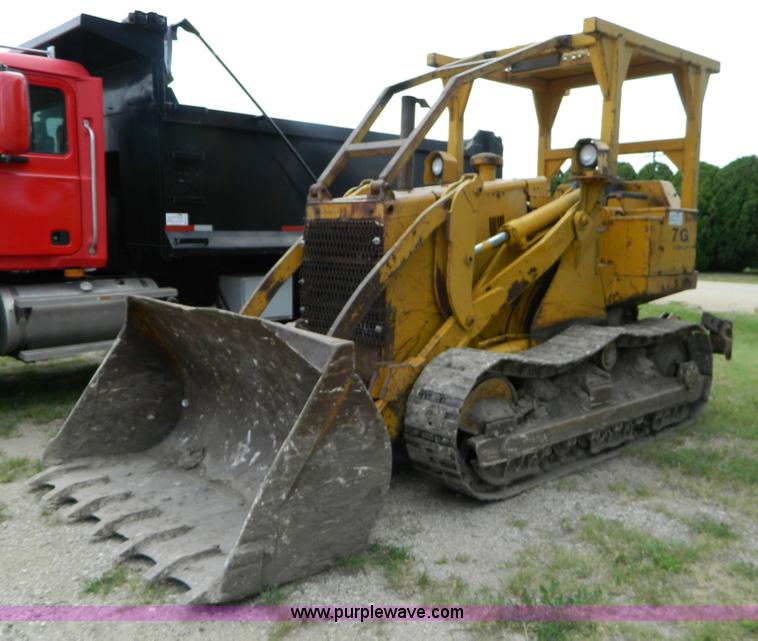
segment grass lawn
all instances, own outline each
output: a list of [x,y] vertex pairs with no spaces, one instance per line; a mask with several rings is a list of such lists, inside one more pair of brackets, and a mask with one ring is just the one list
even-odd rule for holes
[[[695,421],[675,433],[681,435],[702,435],[702,444],[715,437],[735,437],[740,448],[745,447],[745,455],[756,452],[750,449],[758,439],[758,345],[758,314],[724,314],[734,322],[734,347],[732,361],[727,361],[720,355],[714,355],[714,377],[709,404],[704,413]],[[641,316],[657,316],[666,312],[675,314],[686,320],[697,322],[701,314],[701,310],[678,304],[663,305],[644,305],[639,312]]]
[[0,357],[0,437],[12,435],[22,423],[43,424],[64,418],[74,404],[89,381],[97,366],[97,361],[85,358],[74,358],[28,364],[6,357]]

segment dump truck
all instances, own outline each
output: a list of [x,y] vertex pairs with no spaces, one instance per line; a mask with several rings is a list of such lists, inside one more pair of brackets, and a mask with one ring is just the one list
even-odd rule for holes
[[[304,234],[266,275],[239,315],[135,297],[129,299],[126,323],[115,344],[44,455],[45,469],[30,481],[48,504],[63,505],[68,519],[96,519],[95,535],[122,537],[121,557],[142,556],[154,560],[148,580],[172,579],[187,585],[187,603],[220,602],[244,598],[262,589],[314,573],[365,547],[390,482],[393,451],[405,452],[416,470],[458,493],[482,501],[500,500],[612,456],[625,444],[651,437],[695,417],[709,398],[714,353],[732,354],[731,323],[706,313],[699,324],[670,317],[638,319],[638,305],[696,285],[695,256],[699,139],[705,87],[720,63],[592,17],[580,33],[462,58],[430,54],[430,71],[386,88],[308,191]],[[486,152],[472,157],[474,172],[464,172],[463,115],[475,80],[505,83],[532,91],[539,125],[537,178],[498,179],[502,156]],[[687,114],[684,137],[620,142],[621,91],[624,80],[671,73]],[[553,148],[550,133],[563,97],[572,88],[598,85],[603,101],[600,137],[580,138],[573,148]],[[427,82],[442,80],[442,91],[417,124],[406,122],[398,139],[366,140],[368,131],[392,98]],[[619,154],[662,151],[681,170],[681,193],[664,181],[624,180],[615,175]],[[434,123],[447,110],[447,148],[426,154],[421,187],[408,187],[407,165]],[[298,319],[287,325],[260,318],[278,288],[294,276],[301,283]],[[382,168],[341,195],[333,193],[336,179],[354,158],[385,157]],[[549,181],[567,159],[573,180],[551,194]]]
[[[84,14],[20,46],[0,52],[0,114],[4,135],[0,143],[0,220],[5,231],[0,239],[0,355],[12,355],[24,361],[37,361],[107,348],[124,323],[126,295],[172,298],[189,305],[217,305],[238,311],[262,276],[303,233],[303,195],[313,180],[310,172],[321,171],[351,132],[345,128],[213,110],[180,103],[172,88],[172,46],[179,33],[200,34],[186,19],[172,26],[163,15],[134,11],[122,23]],[[288,283],[266,314],[276,318],[291,318],[297,302],[297,284]],[[486,131],[471,139],[467,155],[503,149],[499,140]],[[345,190],[370,172],[377,159],[366,158],[340,181]],[[445,145],[427,140],[416,157],[419,173],[426,154]]]

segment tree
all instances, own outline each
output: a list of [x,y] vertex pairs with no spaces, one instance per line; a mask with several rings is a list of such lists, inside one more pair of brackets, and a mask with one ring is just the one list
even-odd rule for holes
[[562,184],[567,183],[571,181],[571,172],[570,168],[565,171],[558,170],[551,180],[550,183],[550,193],[554,194],[559,185]]
[[747,267],[758,266],[758,156],[753,155],[737,159],[711,175],[705,172],[701,181],[701,195],[703,199],[703,209],[707,212],[702,223],[703,247],[708,254],[710,261],[706,268],[730,271],[742,271]]
[[[616,175],[625,180],[633,180],[637,179],[637,174],[632,165],[627,162],[618,162]],[[571,170],[570,167],[565,171],[559,171],[555,174],[550,183],[550,190],[551,194],[555,193],[557,187],[561,184],[567,183],[571,181]]]
[[[713,223],[711,216],[713,209],[713,202],[714,190],[718,180],[719,167],[705,162],[700,162],[699,169],[698,210],[697,259],[696,265],[698,270],[706,271],[715,269],[718,240],[717,231],[713,229]],[[681,186],[681,177],[678,171],[673,182],[678,192]]]
[[616,174],[621,178],[625,180],[636,180],[638,176],[634,168],[630,163],[626,162],[618,162]]
[[669,166],[660,162],[654,161],[642,167],[638,173],[637,178],[640,180],[658,180],[673,181],[674,175]]

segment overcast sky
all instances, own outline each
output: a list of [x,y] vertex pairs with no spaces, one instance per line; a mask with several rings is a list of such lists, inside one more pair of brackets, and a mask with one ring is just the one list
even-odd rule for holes
[[[0,26],[0,44],[19,44],[84,12],[120,21],[134,8],[166,14],[171,24],[187,17],[234,70],[272,116],[354,127],[385,85],[425,72],[426,53],[434,51],[460,56],[542,40],[558,34],[581,32],[584,17],[597,16],[721,62],[722,72],[711,78],[705,104],[701,159],[721,166],[740,156],[758,153],[758,78],[754,47],[758,5],[748,0],[700,3],[636,0],[632,2],[506,2],[502,0],[487,3],[445,0],[364,2],[311,1],[248,2],[156,0],[135,8],[135,1],[37,0],[25,3],[7,3]],[[529,176],[535,173],[537,128],[531,95],[527,90],[480,82],[474,88],[467,113],[466,135],[489,128],[503,138],[506,176]],[[174,51],[174,87],[180,102],[233,111],[258,113],[192,35],[182,32]],[[684,133],[684,114],[672,77],[663,77],[627,82],[624,87],[621,140],[676,137]],[[579,137],[598,136],[601,104],[598,88],[577,89],[565,100],[554,129],[553,146],[571,146]],[[377,130],[397,131],[399,108],[378,124]],[[439,80],[425,90],[415,90],[414,94],[434,99],[440,88]],[[629,158],[638,169],[650,156]],[[445,135],[439,126],[432,134]]]

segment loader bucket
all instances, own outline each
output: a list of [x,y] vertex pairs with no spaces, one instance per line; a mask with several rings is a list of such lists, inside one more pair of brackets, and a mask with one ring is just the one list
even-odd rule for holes
[[94,537],[117,535],[124,539],[119,556],[144,556],[156,562],[145,575],[149,581],[172,579],[187,585],[186,603],[224,602],[255,594],[263,588],[307,576],[365,548],[390,480],[391,456],[387,431],[354,367],[354,344],[259,319],[208,309],[191,308],[144,298],[129,298],[125,328],[44,455],[45,470],[29,481],[32,487],[52,487],[42,499],[54,505],[67,504],[67,519],[96,519]]

